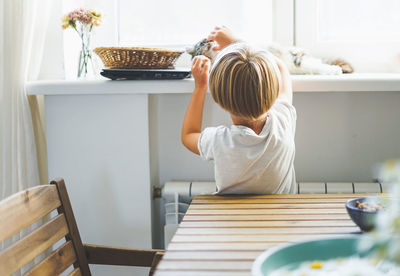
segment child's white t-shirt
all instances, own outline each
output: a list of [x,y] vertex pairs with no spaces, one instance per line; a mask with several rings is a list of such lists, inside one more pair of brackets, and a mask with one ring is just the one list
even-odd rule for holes
[[222,126],[204,128],[197,143],[201,158],[208,160],[214,160],[217,193],[230,194],[278,194],[295,193],[296,183],[294,166],[295,148],[294,138],[297,114],[294,106],[282,99],[277,99],[269,111],[264,127],[258,135],[249,127],[234,125],[230,127]]

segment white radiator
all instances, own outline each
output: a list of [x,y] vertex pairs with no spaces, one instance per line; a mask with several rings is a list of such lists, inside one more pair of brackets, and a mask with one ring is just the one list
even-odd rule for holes
[[[165,203],[165,219],[164,234],[165,248],[166,248],[188,208],[191,201],[194,196],[204,194],[213,194],[216,190],[215,182],[206,182],[196,181],[192,182],[188,181],[172,181],[170,182],[166,182],[162,190],[162,197]],[[297,193],[301,194],[318,193],[377,193],[386,192],[387,186],[382,183],[376,182],[367,183],[355,182],[301,182],[297,184]]]

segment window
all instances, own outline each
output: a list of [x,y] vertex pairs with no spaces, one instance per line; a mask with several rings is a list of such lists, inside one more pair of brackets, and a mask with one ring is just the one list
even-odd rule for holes
[[315,0],[297,0],[295,7],[295,41],[296,45],[308,50],[314,54],[321,57],[340,57],[349,61],[355,68],[356,72],[374,72],[393,71],[397,62],[396,53],[400,52],[400,1],[396,0]]
[[400,51],[400,0],[271,0],[267,1],[259,0],[209,0],[195,1],[191,0],[145,1],[119,0],[119,39],[121,46],[139,45],[172,46],[193,44],[202,38],[217,25],[227,25],[239,36],[245,39],[258,44],[265,45],[271,41],[276,41],[285,46],[294,45],[305,49],[312,54],[321,58],[341,58],[350,62],[357,72],[387,72],[394,71],[400,66],[400,62],[396,56]]
[[239,36],[256,43],[264,43],[271,40],[272,36],[272,0],[179,0],[157,1],[145,1],[119,0],[119,36],[121,46],[150,45],[174,46],[177,45],[191,45],[206,37],[209,32],[217,25],[224,25],[228,26]]
[[[94,33],[91,47],[107,46],[184,47],[195,43],[205,37],[216,25],[227,25],[240,37],[259,45],[266,45],[272,41],[277,42],[284,46],[298,45],[319,58],[339,57],[349,61],[357,72],[387,72],[400,71],[400,0],[196,0],[87,0],[63,0],[64,13],[81,6],[91,8],[105,14],[104,23]],[[64,32],[65,58],[66,75],[73,78],[76,72],[77,54],[79,50],[79,40],[73,32]],[[189,66],[190,58],[178,62],[178,66]]]

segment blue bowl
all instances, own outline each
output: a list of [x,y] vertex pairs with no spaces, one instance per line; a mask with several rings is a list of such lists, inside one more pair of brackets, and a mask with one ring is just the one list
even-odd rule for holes
[[377,214],[380,211],[367,211],[363,209],[360,209],[356,207],[356,202],[358,201],[361,203],[365,202],[382,203],[379,197],[373,196],[369,196],[371,197],[365,197],[355,198],[347,201],[345,205],[348,213],[351,218],[357,225],[363,231],[367,232],[371,230],[375,227],[375,221]]
[[252,269],[252,275],[257,276],[267,276],[273,271],[286,266],[290,269],[295,269],[299,267],[302,262],[310,262],[318,260],[323,261],[339,258],[343,258],[360,255],[357,248],[360,235],[354,234],[350,234],[348,235],[334,236],[330,238],[321,238],[304,240],[294,243],[277,246],[266,251],[257,258],[253,264]]

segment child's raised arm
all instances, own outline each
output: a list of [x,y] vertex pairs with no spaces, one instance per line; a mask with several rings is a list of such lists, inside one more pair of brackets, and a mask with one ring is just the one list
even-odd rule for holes
[[215,41],[216,45],[213,46],[212,50],[217,51],[218,51],[224,48],[232,43],[237,42],[240,40],[236,38],[231,31],[231,30],[224,26],[221,27],[215,27],[215,28],[210,34],[207,39],[210,40]]
[[192,74],[195,80],[195,88],[184,118],[181,134],[181,140],[185,147],[194,153],[199,154],[198,143],[199,138],[201,133],[203,112],[204,100],[207,91],[209,74],[210,63],[209,59],[203,56],[198,56],[193,59],[192,68]]
[[279,58],[275,58],[276,61],[279,69],[280,70],[281,78],[279,94],[279,98],[287,100],[291,105],[292,103],[293,94],[292,87],[292,83],[290,75],[290,73],[287,67]]

